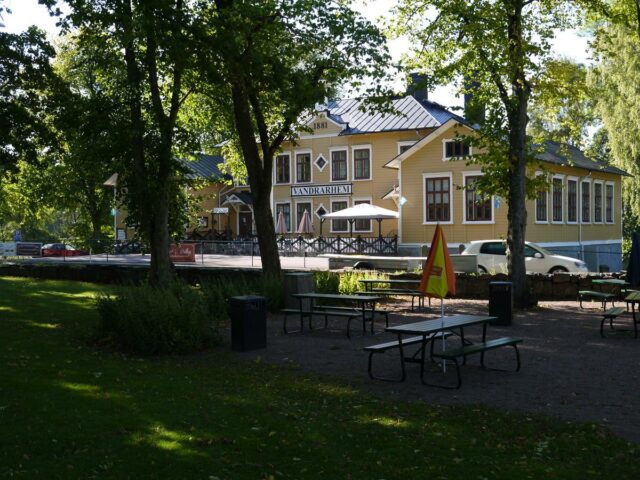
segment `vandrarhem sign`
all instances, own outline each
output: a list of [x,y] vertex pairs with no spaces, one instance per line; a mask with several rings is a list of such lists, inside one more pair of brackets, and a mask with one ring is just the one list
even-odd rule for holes
[[327,185],[319,185],[297,186],[291,186],[291,197],[308,196],[313,196],[352,195],[352,184],[331,184]]

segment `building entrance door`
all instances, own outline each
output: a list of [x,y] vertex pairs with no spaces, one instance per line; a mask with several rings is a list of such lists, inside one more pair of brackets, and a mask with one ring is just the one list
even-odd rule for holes
[[241,211],[238,213],[239,217],[239,228],[238,233],[240,237],[247,237],[251,236],[252,232],[252,211]]

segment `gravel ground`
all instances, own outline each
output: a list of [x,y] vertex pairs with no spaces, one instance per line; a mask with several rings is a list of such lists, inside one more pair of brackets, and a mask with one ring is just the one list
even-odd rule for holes
[[[525,340],[520,346],[522,369],[514,373],[515,359],[512,348],[497,349],[486,354],[487,364],[511,371],[482,370],[479,366],[479,355],[470,357],[468,364],[462,368],[462,386],[460,390],[447,390],[421,385],[419,378],[419,364],[407,364],[407,379],[403,384],[369,380],[367,373],[367,355],[361,347],[396,339],[391,335],[382,331],[383,321],[377,323],[378,333],[361,335],[356,322],[352,322],[352,338],[347,340],[344,319],[332,319],[329,330],[318,330],[286,335],[282,332],[282,316],[271,316],[268,321],[268,349],[239,354],[248,359],[260,358],[265,361],[277,364],[293,364],[304,370],[336,378],[356,387],[386,398],[450,405],[480,404],[512,411],[551,415],[565,420],[601,423],[626,439],[640,442],[640,405],[638,388],[640,384],[640,339],[634,339],[631,331],[607,332],[607,339],[599,337],[600,311],[596,303],[585,303],[585,309],[580,311],[577,302],[543,302],[531,311],[517,313],[512,326],[489,326],[488,337],[516,336]],[[391,325],[438,317],[439,307],[417,313],[407,312],[407,303],[386,304],[385,309],[393,312],[390,316]],[[486,301],[446,300],[446,314],[466,313],[487,314]],[[374,358],[377,374],[396,377],[400,372],[396,350]],[[465,329],[465,335],[472,340],[480,338],[481,326]],[[430,379],[435,382],[443,380],[441,371],[434,366],[429,369]],[[617,322],[620,329],[630,328],[630,313]],[[446,380],[453,381],[455,374],[452,365],[448,370]],[[296,323],[291,316],[290,329]]]

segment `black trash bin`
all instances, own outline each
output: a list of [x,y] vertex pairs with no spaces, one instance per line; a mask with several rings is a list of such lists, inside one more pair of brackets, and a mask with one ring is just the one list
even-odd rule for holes
[[499,282],[489,282],[489,315],[497,317],[497,319],[493,324],[500,325],[511,325],[513,316],[513,295],[512,282],[501,281]]
[[265,297],[248,295],[248,296],[231,297],[230,302],[231,332],[231,345],[233,351],[245,351],[266,348],[266,301]]

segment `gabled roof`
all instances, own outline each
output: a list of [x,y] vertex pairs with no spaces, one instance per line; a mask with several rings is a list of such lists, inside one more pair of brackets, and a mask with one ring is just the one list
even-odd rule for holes
[[426,100],[419,101],[411,95],[392,100],[393,113],[384,113],[362,110],[364,102],[354,99],[346,99],[332,100],[317,108],[318,112],[326,112],[328,118],[345,127],[339,135],[349,135],[436,128],[453,118],[464,124],[464,119],[433,102]]
[[223,156],[217,155],[197,154],[195,160],[185,159],[178,159],[181,164],[187,169],[186,178],[193,179],[206,179],[210,180],[223,179],[227,180],[231,178],[229,175],[221,172],[220,167],[224,162]]
[[597,171],[622,175],[628,175],[626,172],[616,167],[589,158],[578,148],[567,144],[551,141],[545,141],[541,146],[543,151],[535,155],[537,160],[558,165],[564,165],[577,167],[592,171]]

